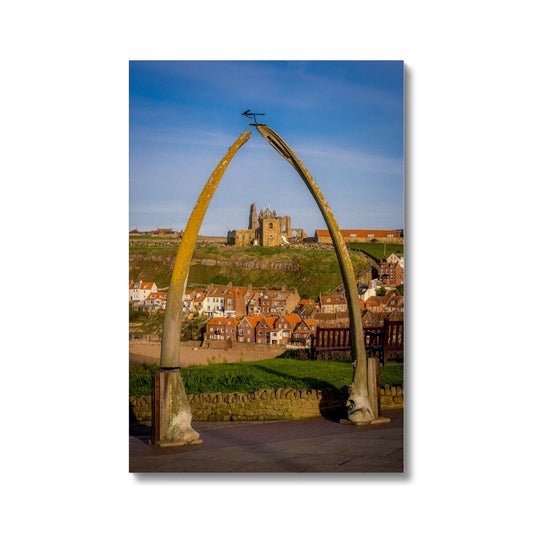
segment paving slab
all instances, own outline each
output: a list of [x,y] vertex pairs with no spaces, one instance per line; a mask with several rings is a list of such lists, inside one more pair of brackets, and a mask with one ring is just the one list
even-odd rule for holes
[[245,422],[215,422],[193,423],[193,428],[200,433],[203,444],[176,447],[160,448],[149,445],[150,427],[146,424],[130,424],[130,472],[137,473],[173,472],[178,473],[282,473],[308,473],[377,472],[400,473],[404,471],[404,442],[403,409],[384,411],[391,423],[359,426],[321,417],[291,421]]

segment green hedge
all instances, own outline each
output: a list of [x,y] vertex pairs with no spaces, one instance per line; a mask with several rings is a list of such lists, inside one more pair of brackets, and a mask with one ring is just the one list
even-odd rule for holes
[[[182,369],[182,377],[187,394],[195,394],[205,392],[253,392],[260,389],[294,388],[298,390],[332,388],[339,389],[352,383],[353,367],[349,361],[307,361],[277,358],[263,361],[240,363],[224,363],[190,367]],[[158,369],[158,365],[130,365],[130,396],[146,396],[151,394],[151,372]],[[391,386],[403,385],[403,364],[386,366],[380,369],[380,386],[387,384]]]

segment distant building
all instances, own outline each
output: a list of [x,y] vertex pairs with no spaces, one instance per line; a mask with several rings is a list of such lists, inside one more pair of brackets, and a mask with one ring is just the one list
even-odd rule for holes
[[[345,242],[375,242],[403,244],[404,240],[403,234],[403,230],[374,230],[354,229],[352,230],[340,230]],[[324,243],[332,243],[331,235],[330,235],[329,230],[320,230],[316,229],[314,237],[315,242]]]
[[170,228],[157,228],[156,230],[152,230],[148,232],[151,235],[172,235],[176,233],[175,231]]
[[257,215],[255,203],[250,206],[249,224],[247,229],[229,231],[227,235],[227,244],[239,246],[263,246],[268,247],[284,245],[289,245],[289,239],[294,237],[301,238],[305,238],[306,234],[302,229],[296,228],[291,228],[291,218],[288,216],[277,216],[276,211],[272,211],[268,208]]
[[393,253],[386,258],[386,262],[389,263],[398,263],[403,269],[404,267],[404,254],[400,253]]
[[379,279],[384,286],[391,287],[395,287],[404,283],[404,268],[400,264],[400,262],[385,262],[380,264],[378,274]]

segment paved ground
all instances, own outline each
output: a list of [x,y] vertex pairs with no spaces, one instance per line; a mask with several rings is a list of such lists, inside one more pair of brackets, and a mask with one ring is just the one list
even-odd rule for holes
[[192,425],[200,434],[203,444],[165,448],[157,448],[149,445],[150,426],[141,424],[130,424],[130,472],[197,472],[212,473],[243,472],[254,473],[277,472],[291,473],[300,472],[316,473],[363,472],[400,473],[404,471],[404,451],[403,410],[383,411],[383,416],[391,418],[391,423],[362,426],[349,425],[320,417],[294,421],[248,422],[197,422]]

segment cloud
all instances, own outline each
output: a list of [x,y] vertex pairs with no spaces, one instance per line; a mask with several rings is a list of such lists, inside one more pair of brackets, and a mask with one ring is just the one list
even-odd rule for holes
[[323,165],[332,164],[336,167],[353,170],[363,173],[367,173],[387,175],[400,175],[403,171],[403,159],[380,155],[356,150],[339,148],[323,144],[316,146],[306,144],[300,151],[302,155],[301,159],[309,158]]

